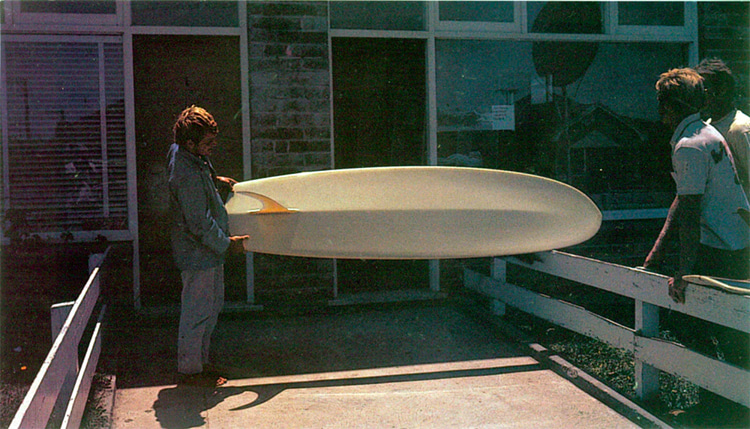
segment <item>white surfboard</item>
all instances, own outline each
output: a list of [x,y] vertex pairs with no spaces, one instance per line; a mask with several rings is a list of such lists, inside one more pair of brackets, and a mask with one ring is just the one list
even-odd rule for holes
[[682,278],[689,283],[701,286],[708,287],[724,291],[724,292],[743,295],[750,295],[750,280],[738,280],[702,275],[686,275]]
[[234,186],[234,193],[226,204],[231,235],[250,235],[244,244],[247,251],[282,255],[329,258],[382,259],[435,259],[495,256],[527,253],[562,248],[583,242],[593,236],[600,227],[602,216],[595,204],[584,194],[571,186],[549,179],[521,173],[484,169],[449,167],[381,167],[377,168],[345,169],[302,173],[241,182]]

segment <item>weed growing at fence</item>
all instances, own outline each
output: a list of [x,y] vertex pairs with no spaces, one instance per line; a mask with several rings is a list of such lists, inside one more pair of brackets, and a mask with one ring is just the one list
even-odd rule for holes
[[[509,308],[504,318],[521,330],[531,335],[546,347],[630,399],[635,399],[635,374],[633,354],[628,351],[615,348],[596,340],[548,323],[543,320],[519,311]],[[660,376],[660,390],[656,412],[671,412],[689,409],[699,403],[699,387],[681,378],[662,372]],[[667,331],[660,335],[665,339],[674,340]]]

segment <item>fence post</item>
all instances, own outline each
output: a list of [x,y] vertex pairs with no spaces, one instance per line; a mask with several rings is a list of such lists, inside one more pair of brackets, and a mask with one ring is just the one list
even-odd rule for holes
[[[69,367],[62,384],[58,398],[54,406],[51,416],[58,417],[63,414],[67,406],[67,400],[73,391],[79,369],[78,356],[78,347],[71,347],[61,352],[69,355],[64,359],[69,362]],[[53,344],[60,333],[75,303],[76,302],[65,302],[52,305],[50,308],[52,342]]]
[[[635,361],[635,392],[638,398],[642,400],[649,400],[654,398],[659,392],[659,370],[650,365],[648,365],[636,358]],[[637,334],[646,337],[658,337],[659,331],[659,307],[639,300],[635,300],[635,327]]]
[[[491,277],[495,280],[505,283],[506,282],[507,266],[507,262],[501,258],[492,258]],[[496,299],[492,299],[490,303],[492,314],[498,316],[504,316],[506,312],[506,305],[503,301]]]

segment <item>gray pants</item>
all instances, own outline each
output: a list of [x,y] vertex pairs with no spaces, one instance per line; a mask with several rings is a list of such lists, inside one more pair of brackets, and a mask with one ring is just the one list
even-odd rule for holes
[[178,338],[178,372],[184,374],[195,374],[203,371],[203,366],[208,363],[211,337],[217,322],[218,316],[224,304],[224,272],[223,265],[205,270],[197,271],[182,271],[182,284],[181,311]]

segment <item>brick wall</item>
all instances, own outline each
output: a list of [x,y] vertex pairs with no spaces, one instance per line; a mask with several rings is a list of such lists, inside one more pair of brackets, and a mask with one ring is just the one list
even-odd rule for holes
[[[254,179],[298,172],[330,169],[332,164],[330,109],[330,79],[328,55],[328,17],[327,2],[290,1],[286,2],[247,2],[250,84],[250,101],[252,158],[252,175]],[[333,282],[333,264],[330,260],[255,254],[256,302],[273,307],[291,303],[302,305],[331,297]]]
[[750,111],[750,2],[698,2],[699,26],[699,55],[701,59],[708,57],[718,57],[725,61],[733,71],[738,83],[738,101],[740,109],[746,112]]
[[328,14],[326,2],[251,2],[247,3],[251,110],[252,176],[258,178],[305,171],[329,169],[332,163],[330,114],[330,80],[328,54],[327,20]]

